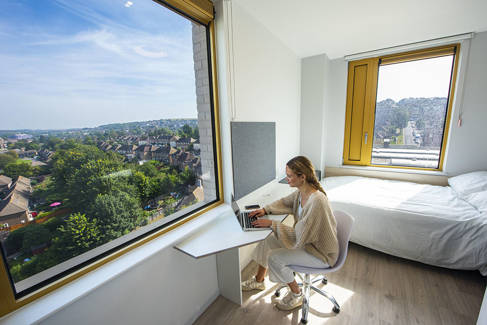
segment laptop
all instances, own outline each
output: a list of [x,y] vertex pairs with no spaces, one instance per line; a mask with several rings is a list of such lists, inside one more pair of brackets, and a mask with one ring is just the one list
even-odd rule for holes
[[250,217],[248,216],[250,212],[251,211],[240,211],[240,209],[236,201],[235,200],[233,194],[232,196],[232,207],[235,214],[241,226],[243,231],[255,231],[268,230],[272,228],[268,227],[255,227],[252,225],[252,221],[256,220],[258,218],[254,217]]

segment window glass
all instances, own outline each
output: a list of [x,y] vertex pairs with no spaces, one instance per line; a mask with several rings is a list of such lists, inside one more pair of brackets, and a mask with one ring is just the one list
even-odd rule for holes
[[214,132],[207,45],[207,27],[197,24],[150,0],[114,1],[86,0],[57,0],[35,1],[4,0],[0,4],[0,99],[2,103],[0,125],[0,238],[3,256],[17,297],[24,295],[154,231],[204,207],[218,199],[215,173]]
[[377,96],[375,111],[375,124],[371,164],[382,165],[430,168],[435,169],[439,168],[441,149],[443,141],[454,55],[439,57],[385,65],[379,65]]

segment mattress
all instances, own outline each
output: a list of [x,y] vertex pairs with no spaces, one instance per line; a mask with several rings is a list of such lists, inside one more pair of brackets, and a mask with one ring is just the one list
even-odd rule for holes
[[355,218],[350,241],[367,247],[393,255],[433,265],[456,269],[479,270],[483,276],[487,275],[487,216],[462,199],[448,186],[437,186],[354,176],[328,177],[321,182],[328,196],[331,205],[334,210],[343,210]]

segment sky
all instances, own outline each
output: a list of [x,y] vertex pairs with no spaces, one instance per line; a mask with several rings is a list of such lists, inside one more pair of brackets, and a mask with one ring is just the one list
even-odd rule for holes
[[425,97],[448,97],[453,56],[446,56],[437,58],[380,66],[379,71],[377,97],[377,102],[390,98],[397,102],[403,98],[416,97],[414,98]]
[[150,0],[1,0],[0,5],[0,96],[0,130],[23,129],[57,129],[89,127],[112,123],[152,120],[167,118],[197,118],[193,57],[190,21],[161,6]]

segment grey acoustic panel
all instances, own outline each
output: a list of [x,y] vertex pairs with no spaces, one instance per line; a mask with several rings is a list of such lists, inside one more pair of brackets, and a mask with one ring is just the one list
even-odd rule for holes
[[275,122],[231,122],[232,150],[234,193],[235,199],[239,199],[249,193],[263,185],[275,179],[276,173],[276,149]]

